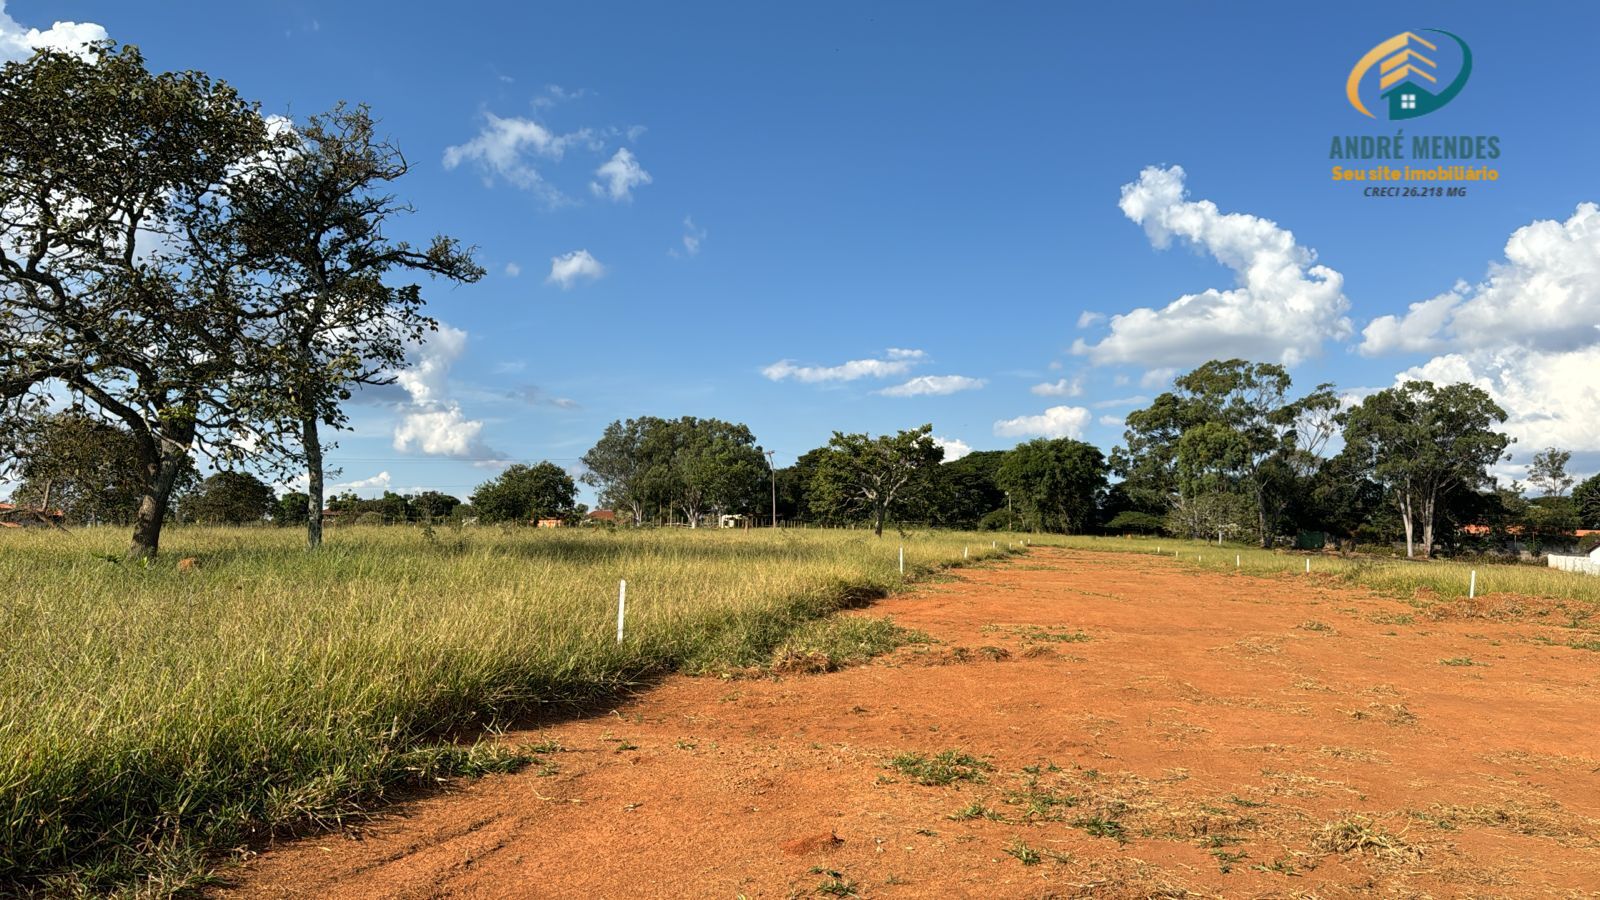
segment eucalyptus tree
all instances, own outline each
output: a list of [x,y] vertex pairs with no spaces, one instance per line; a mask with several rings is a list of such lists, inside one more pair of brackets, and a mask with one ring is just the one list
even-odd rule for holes
[[409,171],[407,162],[398,149],[378,136],[367,107],[341,105],[298,124],[280,127],[270,150],[245,168],[231,192],[232,211],[228,234],[237,262],[267,288],[266,296],[250,313],[259,334],[257,368],[273,375],[279,429],[298,445],[305,462],[308,546],[321,545],[325,471],[322,425],[337,430],[348,425],[342,406],[356,386],[393,384],[409,350],[424,341],[438,323],[426,313],[420,284],[389,282],[392,272],[422,273],[458,283],[477,282],[484,274],[470,250],[451,237],[437,235],[424,247],[393,238],[386,230],[396,218],[413,210],[386,190]]
[[[271,455],[282,448],[257,438],[261,394],[239,371],[239,360],[253,356],[243,315],[251,285],[214,242],[217,222],[228,216],[227,186],[241,166],[268,148],[264,119],[228,85],[198,72],[150,73],[137,48],[105,42],[86,58],[46,49],[0,70],[0,241],[0,419],[25,420],[63,397],[97,417],[123,426],[137,449],[139,493],[129,557],[154,557],[175,485],[199,451],[227,464],[252,455]],[[0,436],[17,432],[5,422],[0,421]]]
[[1303,397],[1291,397],[1292,379],[1282,366],[1236,359],[1208,362],[1175,380],[1173,391],[1161,394],[1147,409],[1134,411],[1127,418],[1126,446],[1113,453],[1113,465],[1131,484],[1129,493],[1147,500],[1164,492],[1170,504],[1209,494],[1237,494],[1250,500],[1263,547],[1271,543],[1273,527],[1298,479],[1310,473],[1337,424],[1338,401],[1330,385],[1321,384]]
[[1344,432],[1346,451],[1372,479],[1386,488],[1400,515],[1409,557],[1415,554],[1416,531],[1420,530],[1422,556],[1432,556],[1436,510],[1446,494],[1459,489],[1475,490],[1493,482],[1487,468],[1503,459],[1511,439],[1495,429],[1507,416],[1485,391],[1465,382],[1439,386],[1427,381],[1406,381],[1395,387],[1373,393],[1349,411]]

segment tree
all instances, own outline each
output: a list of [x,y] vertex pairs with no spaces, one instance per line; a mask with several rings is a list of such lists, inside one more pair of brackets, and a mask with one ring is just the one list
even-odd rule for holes
[[776,474],[779,518],[784,519],[799,519],[813,514],[810,501],[810,485],[817,466],[828,451],[825,446],[808,451],[800,456],[792,466],[779,469]]
[[303,492],[288,492],[277,499],[270,511],[274,523],[280,526],[296,526],[303,525],[308,515],[308,495]]
[[212,475],[203,481],[195,493],[185,498],[182,506],[184,516],[195,523],[237,525],[260,522],[277,506],[271,487],[249,473],[223,470]]
[[267,147],[263,118],[227,85],[196,72],[151,74],[136,47],[97,44],[93,61],[49,49],[0,70],[0,253],[0,424],[27,418],[51,396],[67,395],[94,415],[125,426],[138,455],[140,494],[128,556],[143,559],[155,555],[171,498],[195,450],[228,460],[280,450],[275,444],[245,441],[261,418],[260,392],[239,375],[238,360],[248,356],[239,309],[250,282],[209,244],[215,222],[229,214],[225,186],[243,163]]
[[1338,401],[1328,384],[1320,385],[1304,397],[1290,398],[1291,378],[1282,366],[1235,359],[1208,362],[1174,381],[1174,390],[1158,396],[1150,407],[1127,416],[1126,446],[1113,453],[1113,466],[1123,476],[1129,498],[1144,504],[1163,496],[1169,503],[1206,494],[1235,493],[1249,497],[1255,509],[1255,528],[1263,546],[1270,546],[1276,521],[1292,494],[1294,479],[1314,469],[1322,449],[1335,430]]
[[485,272],[456,240],[440,235],[424,249],[387,237],[385,228],[395,216],[412,211],[384,190],[409,170],[399,150],[377,137],[368,108],[340,105],[285,132],[263,159],[253,164],[232,193],[231,239],[238,261],[271,286],[271,294],[252,314],[262,333],[260,366],[276,375],[283,424],[302,448],[308,479],[307,543],[313,549],[321,544],[324,480],[321,426],[342,429],[348,421],[340,405],[356,385],[391,385],[404,365],[407,348],[420,343],[438,324],[425,313],[419,284],[389,285],[384,278],[394,271],[422,272],[459,283],[478,281]]
[[1566,467],[1572,456],[1571,451],[1559,450],[1553,446],[1534,454],[1529,470],[1528,482],[1543,494],[1550,497],[1563,498],[1576,479],[1566,473]]
[[1101,451],[1088,443],[1067,438],[1039,439],[1022,444],[1005,454],[996,476],[997,483],[1018,506],[1024,522],[1031,530],[1072,534],[1082,531],[1093,522],[1098,504],[1107,487],[1107,464]]
[[604,507],[630,512],[634,525],[641,525],[651,499],[647,483],[650,468],[657,462],[648,455],[647,441],[665,422],[657,417],[643,417],[625,421],[617,420],[607,426],[597,444],[580,458],[586,470],[581,477],[583,482],[599,489],[599,503]]
[[576,485],[571,477],[559,466],[546,461],[533,465],[517,464],[510,466],[497,477],[479,486],[472,495],[471,502],[484,522],[529,522],[544,518],[569,518],[575,514]]
[[462,501],[458,498],[438,491],[430,490],[419,493],[410,499],[410,506],[416,516],[427,522],[437,519],[449,518]]
[[[69,523],[127,523],[137,507],[142,489],[138,448],[127,430],[85,414],[82,410],[67,410],[20,423],[21,433],[16,435],[17,471],[23,482],[13,495],[13,501],[41,509],[60,509]],[[186,479],[192,479],[192,468],[183,474]]]
[[1444,494],[1459,488],[1473,490],[1489,482],[1488,466],[1502,460],[1510,439],[1492,428],[1506,419],[1506,413],[1482,390],[1465,382],[1437,387],[1428,381],[1407,381],[1396,387],[1373,393],[1349,411],[1344,433],[1347,450],[1365,473],[1387,489],[1400,515],[1409,557],[1415,555],[1416,532],[1420,527],[1423,556],[1432,556],[1436,507]]
[[926,487],[931,471],[942,461],[943,451],[931,438],[932,425],[928,424],[918,428],[873,438],[868,435],[834,432],[826,454],[820,462],[812,481],[813,507],[832,515],[865,513],[872,521],[874,535],[881,537],[884,525],[897,505]]
[[976,451],[956,460],[944,462],[933,471],[929,520],[943,527],[966,529],[977,528],[985,515],[1005,506],[1005,491],[997,484],[998,471],[1007,455],[1006,451]]
[[1583,480],[1572,492],[1572,499],[1577,507],[1582,527],[1593,528],[1600,528],[1600,473]]
[[652,451],[665,461],[665,482],[657,484],[669,492],[672,504],[682,511],[691,528],[696,527],[707,511],[719,515],[730,509],[749,509],[763,493],[767,466],[764,455],[747,426],[720,420],[685,417],[663,424]]

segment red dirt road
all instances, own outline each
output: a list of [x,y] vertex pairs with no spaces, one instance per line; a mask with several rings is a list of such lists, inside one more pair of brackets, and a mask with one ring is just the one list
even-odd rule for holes
[[[1323,896],[1562,896],[1600,894],[1600,653],[1567,647],[1575,632],[1542,619],[1433,616],[1404,603],[1304,576],[1267,579],[1212,573],[1153,557],[1035,549],[1023,560],[970,570],[863,610],[927,632],[939,641],[835,674],[739,680],[675,677],[606,715],[507,737],[516,742],[559,741],[548,766],[464,784],[355,828],[280,845],[234,870],[236,897],[793,897]],[[897,754],[950,749],[988,760],[984,778],[928,787],[890,766]]]

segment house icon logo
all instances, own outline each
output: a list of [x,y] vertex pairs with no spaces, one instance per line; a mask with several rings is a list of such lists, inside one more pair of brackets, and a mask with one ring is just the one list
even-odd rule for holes
[[1430,40],[1410,31],[1404,32],[1382,42],[1365,54],[1349,73],[1346,89],[1348,100],[1357,111],[1369,117],[1376,118],[1362,101],[1361,90],[1364,77],[1376,67],[1379,96],[1388,101],[1388,119],[1403,120],[1423,116],[1446,105],[1458,95],[1467,82],[1472,66],[1471,52],[1467,44],[1454,34],[1436,29],[1422,29],[1427,34],[1444,36],[1459,46],[1460,57],[1459,68],[1453,78],[1444,83],[1438,62],[1440,39]]

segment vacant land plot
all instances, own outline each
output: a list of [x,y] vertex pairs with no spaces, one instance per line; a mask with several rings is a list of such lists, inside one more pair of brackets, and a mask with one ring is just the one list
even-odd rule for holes
[[[177,529],[168,537],[166,557],[148,566],[123,562],[121,530],[0,535],[0,864],[0,894],[41,887],[59,894],[139,885],[162,894],[204,878],[211,852],[237,847],[274,830],[330,823],[398,791],[449,776],[520,768],[537,755],[472,739],[529,713],[611,697],[673,671],[719,672],[766,665],[801,671],[827,670],[909,637],[891,626],[820,633],[805,623],[904,585],[898,548],[903,543],[906,578],[970,556],[1007,555],[1005,541],[949,534],[874,539],[862,531],[756,533],[455,530],[341,529],[320,552],[307,555],[293,530]],[[629,580],[626,635],[616,639],[619,580]]]
[[611,896],[1268,896],[1569,894],[1600,890],[1600,654],[1588,607],[1494,595],[1469,603],[1395,600],[1329,576],[1249,576],[1165,557],[1037,548],[1026,559],[973,569],[850,615],[884,617],[931,637],[860,666],[826,674],[671,678],[610,711],[503,736],[508,743],[537,749],[538,766],[517,775],[493,775],[396,807],[391,815],[272,848],[234,873],[240,897]]

